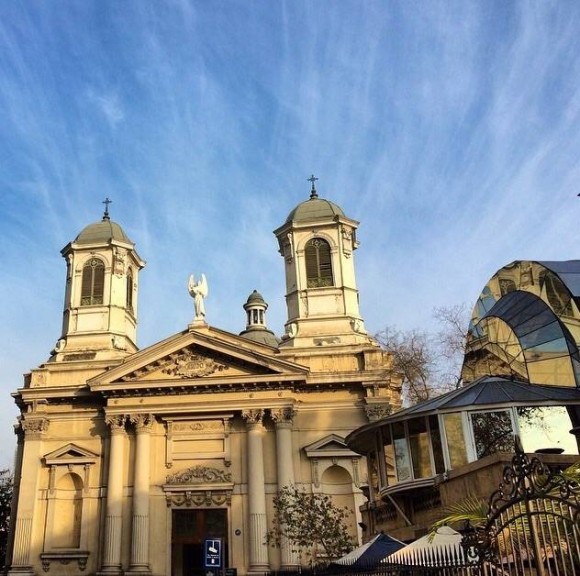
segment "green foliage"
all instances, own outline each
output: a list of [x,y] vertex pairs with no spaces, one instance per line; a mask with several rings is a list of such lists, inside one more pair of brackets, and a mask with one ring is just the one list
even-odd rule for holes
[[463,500],[448,506],[444,509],[445,517],[432,525],[431,531],[434,536],[438,528],[447,525],[453,525],[462,522],[469,521],[472,525],[477,526],[483,525],[487,519],[488,507],[487,503],[482,500],[472,496],[469,496]]
[[292,550],[301,555],[310,556],[312,564],[320,561],[322,556],[325,561],[336,559],[349,552],[354,547],[345,521],[351,515],[351,511],[346,507],[342,508],[334,505],[330,496],[322,494],[309,494],[291,485],[282,488],[274,498],[273,502],[275,513],[272,529],[266,533],[266,542],[272,546],[279,547],[285,540]]
[[0,566],[4,566],[5,562],[7,544],[10,522],[10,513],[13,488],[13,477],[11,471],[5,468],[4,470],[0,470]]

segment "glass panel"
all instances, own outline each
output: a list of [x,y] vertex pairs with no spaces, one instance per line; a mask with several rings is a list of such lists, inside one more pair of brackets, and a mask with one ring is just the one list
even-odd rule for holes
[[437,416],[429,416],[429,423],[432,448],[435,468],[435,474],[442,474],[445,470],[441,433],[439,429],[439,422]]
[[[540,329],[527,334],[520,337],[521,346],[525,349],[528,349],[547,342],[558,340],[564,341],[562,329],[560,324],[557,320],[545,326]],[[559,348],[567,352],[567,349],[564,342]]]
[[518,408],[518,418],[523,448],[525,452],[532,452],[536,451],[558,453],[562,451],[568,454],[578,454],[578,447],[574,436],[568,432],[572,427],[571,419],[565,407],[560,406],[556,407],[526,407]]
[[434,475],[432,469],[429,442],[429,437],[425,417],[408,421],[409,441],[413,470],[414,479],[430,477]]
[[405,436],[404,427],[403,423],[397,423],[392,425],[393,436],[395,455],[395,462],[397,477],[397,481],[402,482],[407,481],[412,479],[410,455],[408,449],[407,440]]
[[527,368],[529,375],[530,381],[536,383],[556,383],[561,386],[576,386],[576,380],[572,365],[568,356],[537,361],[531,361],[527,363]]
[[[385,425],[381,430],[383,442],[385,476],[386,486],[396,484],[395,461],[394,448],[391,440],[390,427]],[[383,483],[383,479],[381,475],[381,486]]]
[[484,412],[471,414],[471,420],[477,459],[479,459],[497,452],[512,452],[514,448],[514,433],[509,411],[497,411],[495,412]]
[[455,468],[467,464],[468,462],[463,431],[461,413],[456,413],[452,414],[447,414],[443,416],[447,443],[447,447],[449,455],[451,468]]
[[375,451],[367,456],[368,478],[368,483],[372,493],[375,497],[378,492],[379,486],[379,473],[377,455]]

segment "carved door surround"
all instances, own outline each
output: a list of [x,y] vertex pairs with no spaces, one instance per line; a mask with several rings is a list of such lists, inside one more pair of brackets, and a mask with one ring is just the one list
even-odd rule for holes
[[163,489],[166,497],[167,508],[180,507],[190,507],[221,508],[230,506],[233,489],[232,474],[224,470],[212,467],[197,465],[167,476]]

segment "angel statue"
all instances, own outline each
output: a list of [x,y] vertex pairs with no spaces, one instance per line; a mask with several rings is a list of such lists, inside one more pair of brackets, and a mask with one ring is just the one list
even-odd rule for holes
[[188,287],[189,293],[194,300],[195,314],[194,320],[204,320],[205,316],[204,298],[208,296],[208,286],[206,278],[204,274],[201,274],[201,280],[196,283],[192,273],[189,278]]

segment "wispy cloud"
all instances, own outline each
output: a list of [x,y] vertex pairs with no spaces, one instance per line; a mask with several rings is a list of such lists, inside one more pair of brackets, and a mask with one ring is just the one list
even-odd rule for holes
[[[436,2],[372,1],[248,3],[230,0],[213,4],[176,0],[151,3],[98,1],[79,3],[62,12],[40,4],[6,4],[0,7],[0,180],[3,241],[0,263],[0,290],[13,304],[0,312],[8,339],[0,353],[5,394],[20,386],[20,373],[44,360],[60,333],[65,268],[58,251],[89,223],[101,218],[104,196],[112,197],[112,218],[121,223],[148,264],[140,278],[139,340],[144,346],[183,328],[191,319],[191,301],[185,289],[188,274],[205,272],[209,278],[208,319],[212,324],[237,333],[244,328],[243,302],[255,287],[267,297],[270,328],[281,334],[285,318],[283,266],[272,230],[281,224],[294,205],[308,197],[308,175],[317,174],[319,193],[339,204],[349,216],[360,220],[361,247],[355,254],[362,309],[369,329],[376,332],[389,323],[409,328],[430,323],[432,306],[473,301],[490,276],[505,263],[518,257],[564,259],[576,257],[580,129],[580,10],[574,3]],[[8,427],[17,410],[4,406],[0,419]]]

